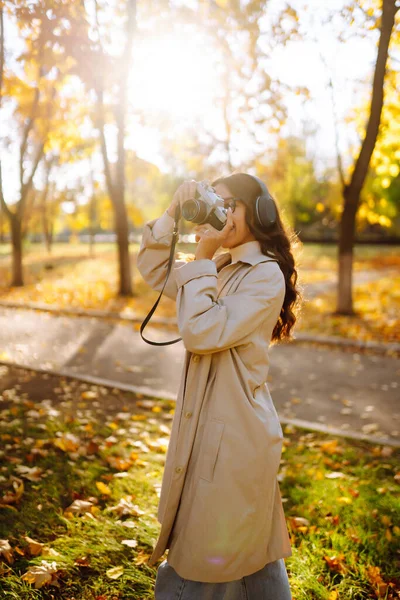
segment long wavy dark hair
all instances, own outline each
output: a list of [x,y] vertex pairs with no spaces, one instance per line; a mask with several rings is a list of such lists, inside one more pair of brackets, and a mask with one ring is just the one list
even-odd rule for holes
[[276,259],[284,276],[286,285],[286,291],[280,315],[272,334],[271,341],[279,341],[285,338],[290,339],[292,329],[296,321],[296,315],[300,311],[301,299],[301,293],[296,284],[298,276],[292,251],[292,246],[299,242],[295,232],[288,233],[284,226],[275,200],[274,200],[277,211],[276,223],[268,230],[258,225],[255,219],[255,202],[261,192],[260,187],[256,180],[246,173],[235,173],[225,177],[219,178],[213,182],[213,186],[219,183],[227,186],[234,197],[241,200],[246,208],[245,216],[247,225],[254,236],[260,243],[262,253]]

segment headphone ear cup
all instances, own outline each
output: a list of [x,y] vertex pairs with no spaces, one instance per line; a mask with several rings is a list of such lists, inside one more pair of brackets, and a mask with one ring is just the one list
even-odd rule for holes
[[263,226],[260,214],[260,208],[259,203],[261,196],[260,196],[256,199],[255,208],[256,224],[260,227],[262,227]]
[[273,199],[269,196],[262,195],[257,198],[255,207],[256,221],[259,226],[263,228],[268,229],[272,227],[276,223],[277,213],[275,205]]

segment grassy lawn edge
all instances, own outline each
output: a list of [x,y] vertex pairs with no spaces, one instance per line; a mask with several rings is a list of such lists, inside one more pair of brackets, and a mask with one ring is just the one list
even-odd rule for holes
[[[88,384],[74,379],[3,366],[0,370],[1,409],[0,532],[1,573],[0,588],[6,598],[79,600],[152,599],[156,569],[147,565],[159,528],[156,512],[174,405],[170,400],[156,400],[113,388]],[[400,591],[399,464],[400,451],[393,448],[283,425],[284,443],[279,478],[293,554],[286,562],[294,600],[329,599],[398,598]]]

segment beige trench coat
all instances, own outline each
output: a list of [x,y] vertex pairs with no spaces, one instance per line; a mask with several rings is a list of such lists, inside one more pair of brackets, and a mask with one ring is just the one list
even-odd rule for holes
[[[285,292],[284,278],[278,264],[261,253],[230,265],[230,255],[226,253],[212,260],[199,260],[185,263],[176,261],[171,273],[164,293],[177,301],[178,327],[186,349],[186,355],[167,454],[158,513],[161,531],[149,564],[154,565],[169,547],[167,561],[182,578],[203,582],[227,582],[252,574],[268,563],[292,554],[277,478],[281,455],[283,434],[267,385],[269,341],[281,310]],[[157,241],[152,234],[153,220],[145,225],[137,265],[144,279],[153,289],[160,290],[164,281],[172,235]]]

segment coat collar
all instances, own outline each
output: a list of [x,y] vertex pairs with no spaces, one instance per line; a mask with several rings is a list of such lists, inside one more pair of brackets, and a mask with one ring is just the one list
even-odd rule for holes
[[228,252],[220,254],[218,257],[218,265],[225,266],[228,264],[232,264],[240,262],[249,264],[253,266],[262,262],[267,262],[272,260],[276,260],[273,255],[267,256],[262,253],[260,243],[257,241],[250,241],[233,248]]

